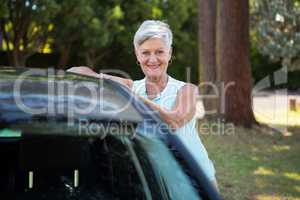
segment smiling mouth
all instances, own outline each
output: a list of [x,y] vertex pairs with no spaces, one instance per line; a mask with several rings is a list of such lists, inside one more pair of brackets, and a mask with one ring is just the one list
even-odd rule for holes
[[159,68],[159,65],[147,65],[148,68],[153,69]]

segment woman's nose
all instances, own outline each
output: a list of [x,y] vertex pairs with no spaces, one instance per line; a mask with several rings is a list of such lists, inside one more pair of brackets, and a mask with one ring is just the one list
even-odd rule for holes
[[156,62],[157,60],[157,56],[155,54],[152,54],[149,56],[149,60],[147,61],[152,62]]

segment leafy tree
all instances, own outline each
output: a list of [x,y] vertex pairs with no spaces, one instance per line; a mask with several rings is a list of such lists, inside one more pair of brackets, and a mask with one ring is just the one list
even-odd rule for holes
[[[63,68],[67,65],[88,65],[98,69],[104,66],[108,68],[116,68],[124,70],[133,75],[138,74],[135,78],[140,78],[139,69],[136,65],[133,46],[132,42],[134,33],[142,21],[146,19],[156,19],[168,21],[174,33],[174,43],[172,64],[169,69],[170,73],[180,79],[184,79],[186,67],[192,67],[192,71],[197,69],[197,9],[195,6],[196,0],[174,0],[170,1],[160,0],[149,1],[131,0],[118,0],[110,1],[88,0],[16,0],[0,0],[1,35],[3,35],[4,41],[4,50],[8,50],[11,60],[11,64],[15,66],[25,66],[28,57],[38,52],[42,53],[45,46],[50,46],[52,52],[59,55],[58,66]],[[15,39],[14,35],[19,35],[15,30],[22,30],[22,36]],[[192,77],[193,81],[197,80],[197,73],[192,73]],[[22,28],[16,28],[22,25]]]
[[95,14],[84,30],[81,39],[83,48],[83,52],[80,53],[81,56],[85,58],[87,65],[91,67],[95,67],[101,60],[105,56],[113,52],[110,49],[114,39],[117,35],[124,27],[120,24],[120,20],[124,18],[124,12],[121,7],[120,3],[117,2],[113,3],[105,3],[98,1],[94,1],[93,6]]
[[274,61],[281,61],[282,65],[286,67],[291,71],[300,69],[300,63],[299,65],[300,57],[300,2],[295,0],[274,0],[270,1],[264,0],[256,0],[253,5],[253,17],[252,24],[256,34],[256,42],[258,49],[262,54],[267,55]]
[[[54,26],[54,29],[52,33],[52,37],[54,38],[54,49],[59,52],[60,56],[58,63],[58,67],[63,68],[65,67],[69,59],[70,54],[71,54],[74,43],[78,42],[80,39],[84,38],[86,39],[90,37],[90,35],[86,30],[90,23],[93,24],[93,20],[95,16],[95,12],[92,3],[94,2],[91,0],[65,0],[63,1],[57,0],[57,4],[58,4],[60,8],[60,12],[57,13],[53,19],[52,22]],[[76,47],[76,51],[82,51],[82,46]]]
[[4,46],[8,53],[9,58],[11,65],[18,67],[21,66],[25,66],[27,58],[37,52],[41,52],[43,48],[47,43],[49,38],[49,34],[52,30],[50,23],[52,17],[56,15],[57,12],[59,12],[59,8],[55,2],[51,0],[8,0],[0,0],[0,24],[1,34],[3,38]]

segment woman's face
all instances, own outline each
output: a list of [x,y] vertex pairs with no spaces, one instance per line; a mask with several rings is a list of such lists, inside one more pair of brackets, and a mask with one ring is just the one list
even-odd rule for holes
[[159,38],[154,38],[147,40],[139,46],[137,48],[135,51],[138,60],[141,66],[141,68],[146,77],[152,79],[157,79],[165,75],[166,75],[167,71],[168,64],[171,57],[171,49],[167,47],[163,41]]

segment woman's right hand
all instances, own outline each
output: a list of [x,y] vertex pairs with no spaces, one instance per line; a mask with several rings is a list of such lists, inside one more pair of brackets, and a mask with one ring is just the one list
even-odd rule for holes
[[100,75],[88,67],[84,66],[79,66],[77,67],[72,67],[66,71],[69,72],[85,75],[90,76],[92,76],[98,78],[100,78]]
[[131,79],[128,79],[119,77],[106,74],[101,73],[99,74],[95,72],[91,69],[89,67],[83,66],[79,66],[77,67],[73,67],[67,70],[67,72],[70,72],[85,75],[94,77],[98,78],[109,79],[117,82],[123,85],[124,85],[130,89],[132,88],[133,82]]

